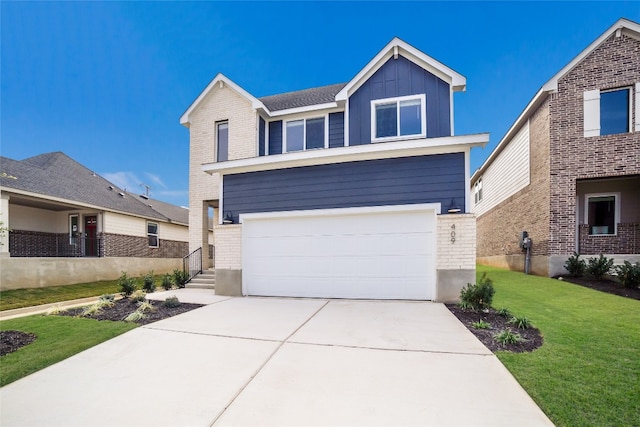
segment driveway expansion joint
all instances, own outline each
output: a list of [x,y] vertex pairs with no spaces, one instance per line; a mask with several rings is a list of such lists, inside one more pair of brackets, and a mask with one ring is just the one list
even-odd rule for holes
[[350,345],[338,344],[316,343],[293,341],[288,341],[285,343],[292,344],[327,347],[334,347],[356,349],[360,349],[380,351],[387,351],[402,352],[417,353],[440,354],[465,355],[472,356],[496,356],[491,352],[487,353],[473,352],[446,351],[422,349],[414,349],[392,348],[378,347],[366,346]]

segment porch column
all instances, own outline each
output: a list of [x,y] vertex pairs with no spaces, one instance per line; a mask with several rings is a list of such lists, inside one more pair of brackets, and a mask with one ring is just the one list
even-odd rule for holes
[[10,225],[9,218],[9,202],[10,196],[4,194],[0,194],[0,257],[10,257],[9,248],[9,236],[8,230]]

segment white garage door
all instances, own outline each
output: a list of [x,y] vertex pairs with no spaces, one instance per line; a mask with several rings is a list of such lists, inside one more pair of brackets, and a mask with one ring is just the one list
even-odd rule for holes
[[373,208],[354,208],[241,215],[242,235],[243,291],[244,295],[384,299],[408,299],[429,300],[434,298],[436,274],[435,263],[436,233],[436,211],[440,205],[411,205]]

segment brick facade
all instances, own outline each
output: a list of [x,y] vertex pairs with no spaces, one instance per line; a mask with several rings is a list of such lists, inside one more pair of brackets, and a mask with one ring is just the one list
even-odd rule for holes
[[476,224],[475,215],[471,214],[451,214],[447,215],[438,215],[437,220],[437,270],[445,270],[475,269],[476,259]]
[[613,254],[636,254],[640,253],[640,223],[619,223],[617,227],[617,235],[589,235],[589,224],[581,224],[579,229],[580,237],[580,253],[584,255]]
[[241,235],[242,225],[238,224],[226,224],[228,225],[216,226],[214,233],[216,237],[216,254],[215,265],[216,269],[225,269],[242,270]]
[[18,230],[11,230],[9,233],[9,252],[12,257],[83,257],[82,244],[70,244],[69,233],[52,233]]
[[103,252],[105,257],[129,257],[152,258],[181,258],[189,254],[188,242],[183,242],[160,239],[158,248],[149,247],[149,241],[147,237],[142,237],[105,233],[102,235],[103,241]]

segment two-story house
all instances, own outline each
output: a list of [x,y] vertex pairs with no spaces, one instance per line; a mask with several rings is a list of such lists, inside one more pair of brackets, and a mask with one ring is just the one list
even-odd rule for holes
[[524,269],[524,256],[519,244],[521,231],[527,231],[533,242],[531,271],[536,274],[552,276],[567,274],[563,264],[574,251],[588,258],[602,253],[620,263],[624,260],[640,261],[640,25],[622,18],[611,27],[541,87],[482,166],[474,174],[471,181],[474,197],[473,212],[477,214],[477,248],[478,262],[520,270]]
[[399,39],[395,38],[349,82],[259,98],[255,97],[219,73],[183,114],[179,122],[190,129],[190,249],[207,251],[207,213],[212,206],[217,214],[214,229],[216,288],[217,294],[455,301],[462,287],[475,281],[475,216],[470,213],[469,168],[470,149],[488,143],[488,134],[454,136],[454,92],[465,91],[466,78]]

